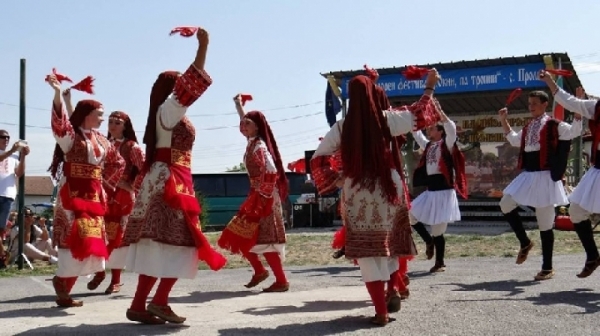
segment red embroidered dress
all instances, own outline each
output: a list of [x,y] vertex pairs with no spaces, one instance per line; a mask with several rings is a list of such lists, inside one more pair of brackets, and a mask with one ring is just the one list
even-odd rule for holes
[[229,250],[233,253],[244,253],[251,252],[259,254],[270,252],[278,252],[283,255],[283,246],[286,242],[285,230],[280,196],[276,186],[277,170],[265,143],[260,138],[256,137],[249,140],[244,157],[244,161],[250,181],[250,193],[237,214],[231,221],[223,232],[219,241],[219,246]]
[[[115,187],[122,175],[124,168],[124,161],[117,151],[104,136],[97,131],[81,130],[84,136],[76,133],[61,106],[53,106],[53,111],[51,119],[52,131],[55,138],[65,155],[65,161],[63,165],[63,175],[59,183],[59,191],[55,210],[53,236],[59,248],[59,267],[57,271],[57,277],[70,277],[91,274],[104,269],[104,261],[108,256],[105,241],[104,217],[106,209],[106,195],[104,191],[103,184],[109,189]],[[93,146],[92,138],[94,138],[97,146]]]
[[[118,187],[113,191],[107,191],[108,197],[108,205],[107,212],[105,216],[105,222],[109,255],[114,250],[121,246],[123,236],[129,215],[133,209],[135,194],[127,190]],[[111,139],[113,145],[119,152],[125,161],[125,168],[122,176],[121,181],[128,183],[133,183],[132,173],[135,167],[140,172],[143,168],[145,154],[140,146],[134,141],[125,139],[117,140]],[[113,260],[112,256],[109,260]]]
[[199,259],[206,262],[213,270],[222,268],[226,262],[225,258],[213,249],[202,232],[199,218],[201,210],[194,191],[191,173],[191,157],[195,136],[195,127],[185,115],[188,107],[203,94],[212,83],[210,76],[204,70],[200,71],[192,65],[177,81],[172,95],[160,107],[157,114],[157,130],[156,161],[143,176],[132,213],[129,218],[122,244],[129,247],[126,269],[130,271],[154,277],[167,278],[194,278],[197,272]]
[[[358,185],[352,186],[352,181],[346,179],[342,188],[342,214],[346,228],[345,246],[347,258],[356,259],[365,258],[410,256],[416,254],[408,223],[408,205],[405,200],[399,204],[390,204],[383,195],[379,186],[372,192]],[[320,194],[327,194],[337,189],[335,183],[339,175],[331,167],[329,157],[341,148],[341,136],[344,120],[340,120],[331,129],[319,145],[311,161],[311,166],[316,185]],[[430,109],[431,100],[429,96],[424,95],[419,101],[412,105],[398,110],[385,112],[388,123],[392,136],[398,136],[409,132],[415,129],[421,129],[436,121]],[[402,181],[392,164],[391,167],[399,195],[403,195]],[[368,275],[365,281],[372,281]]]

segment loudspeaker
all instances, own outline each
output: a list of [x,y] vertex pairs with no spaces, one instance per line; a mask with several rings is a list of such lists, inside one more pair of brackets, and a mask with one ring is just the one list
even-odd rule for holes
[[317,150],[312,150],[310,151],[305,151],[305,166],[306,174],[311,174],[311,170],[310,161],[312,158],[312,157],[316,151]]

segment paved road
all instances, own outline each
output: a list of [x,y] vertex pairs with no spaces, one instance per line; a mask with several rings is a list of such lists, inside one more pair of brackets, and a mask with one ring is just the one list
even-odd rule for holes
[[539,267],[539,257],[534,257],[524,265],[516,266],[513,259],[462,259],[449,261],[447,273],[432,276],[425,272],[432,263],[419,261],[411,263],[411,298],[403,305],[402,312],[393,315],[397,320],[380,329],[372,329],[365,319],[373,313],[365,288],[361,285],[357,268],[350,266],[288,269],[293,290],[282,294],[260,294],[241,287],[250,277],[249,269],[216,272],[202,272],[194,281],[180,281],[174,289],[173,310],[188,317],[186,328],[169,325],[150,327],[127,322],[124,315],[134,290],[136,276],[124,273],[123,280],[125,285],[122,293],[110,297],[97,293],[89,293],[85,287],[86,278],[80,278],[73,291],[86,301],[84,307],[65,309],[54,308],[52,288],[46,277],[32,277],[0,279],[0,335],[206,335],[293,335],[301,333],[313,336],[328,335],[585,335],[598,334],[600,311],[600,272],[587,279],[575,278],[584,257],[580,255],[556,257],[555,265],[558,272],[555,279],[540,283],[532,280]]

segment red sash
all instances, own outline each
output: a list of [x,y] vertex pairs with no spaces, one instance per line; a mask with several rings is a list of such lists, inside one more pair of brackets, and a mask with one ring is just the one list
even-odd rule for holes
[[109,255],[111,254],[113,250],[121,246],[124,230],[121,224],[122,217],[129,215],[133,209],[134,203],[133,198],[130,192],[124,189],[118,187],[113,191],[107,191],[107,198],[109,199],[107,212],[104,217],[105,221],[105,228],[107,240],[108,242],[107,247]]
[[100,166],[82,163],[65,162],[63,168],[64,174],[66,178],[66,182],[60,190],[60,195],[63,208],[73,212],[75,217],[67,241],[67,243],[74,258],[78,260],[83,260],[91,256],[95,256],[104,258],[108,258],[108,252],[105,244],[104,235],[104,217],[106,210],[103,194],[102,179],[102,169]]
[[165,203],[172,208],[182,210],[186,219],[186,222],[197,247],[199,259],[203,261],[213,270],[220,270],[226,263],[226,258],[215,250],[213,248],[201,230],[200,218],[201,208],[198,201],[195,196],[191,171],[191,153],[188,151],[182,151],[170,148],[157,148],[155,156],[156,162],[163,162],[169,164],[170,176],[165,184],[164,197]]

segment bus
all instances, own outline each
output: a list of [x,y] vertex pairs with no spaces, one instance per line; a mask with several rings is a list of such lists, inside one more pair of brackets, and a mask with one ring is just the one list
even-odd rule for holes
[[[226,173],[192,174],[195,192],[201,194],[204,199],[204,203],[207,208],[208,216],[208,221],[207,228],[221,228],[227,225],[227,224],[237,212],[248,194],[250,186],[248,176],[246,172],[226,172]],[[302,187],[307,179],[306,174],[286,172],[289,183],[289,196],[287,202],[283,202],[284,216],[286,223],[290,223],[289,219],[291,214],[291,205],[295,203],[302,193]]]

